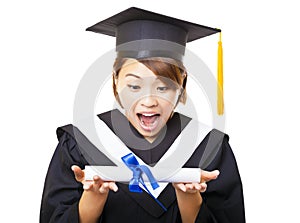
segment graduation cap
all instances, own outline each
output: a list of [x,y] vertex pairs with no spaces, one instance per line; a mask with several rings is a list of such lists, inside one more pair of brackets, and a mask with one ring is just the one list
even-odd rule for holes
[[[164,57],[171,58],[182,61],[183,56],[184,56],[186,43],[214,34],[220,32],[222,30],[197,24],[171,17],[134,7],[131,7],[117,14],[97,23],[85,30],[116,37],[116,49],[118,57],[127,58],[133,58],[137,59],[153,57]],[[220,36],[218,55],[218,114],[223,115],[223,88],[222,49],[221,34]]]

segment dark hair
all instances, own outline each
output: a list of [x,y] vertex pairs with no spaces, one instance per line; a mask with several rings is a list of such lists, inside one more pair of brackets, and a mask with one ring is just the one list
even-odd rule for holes
[[[182,62],[173,59],[167,58],[156,57],[154,58],[138,59],[136,60],[143,64],[149,69],[156,75],[160,77],[164,77],[169,79],[173,81],[177,84],[182,87],[182,90],[178,99],[178,102],[182,102],[183,104],[185,103],[187,98],[186,89],[187,75],[186,70],[182,63]],[[113,90],[115,97],[120,104],[118,93],[116,87],[115,81],[118,77],[119,71],[120,71],[122,67],[128,59],[129,58],[116,58],[116,59],[113,66]],[[165,79],[161,80],[164,81]]]

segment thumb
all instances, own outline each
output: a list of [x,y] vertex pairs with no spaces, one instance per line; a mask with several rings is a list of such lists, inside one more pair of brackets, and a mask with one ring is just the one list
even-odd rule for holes
[[208,182],[217,178],[220,173],[219,170],[209,171],[202,170],[201,173],[201,182]]
[[84,171],[79,167],[75,165],[74,164],[71,168],[74,173],[75,177],[75,178],[78,182],[82,182],[84,180],[85,176]]

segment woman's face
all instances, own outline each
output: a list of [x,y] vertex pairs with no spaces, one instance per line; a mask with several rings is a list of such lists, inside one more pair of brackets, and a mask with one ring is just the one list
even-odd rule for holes
[[150,70],[146,66],[134,59],[129,59],[122,67],[118,75],[116,82],[117,90],[120,101],[125,111],[125,115],[130,122],[138,131],[142,135],[149,141],[152,142],[171,116],[177,102],[180,91],[180,86],[169,79],[164,77],[158,77]]

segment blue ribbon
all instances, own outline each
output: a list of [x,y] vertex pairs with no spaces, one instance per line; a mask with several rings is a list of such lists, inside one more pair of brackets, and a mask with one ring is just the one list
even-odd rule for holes
[[159,186],[153,175],[148,167],[144,165],[140,165],[138,161],[135,156],[131,153],[129,153],[121,158],[128,168],[133,172],[133,176],[129,183],[129,191],[133,192],[142,193],[143,191],[139,185],[140,182],[146,190],[153,199],[166,211],[168,211],[167,210],[161,202],[156,198],[151,193],[146,186],[142,177],[143,172],[146,176],[147,176],[150,182],[152,187],[154,190],[159,187]]

